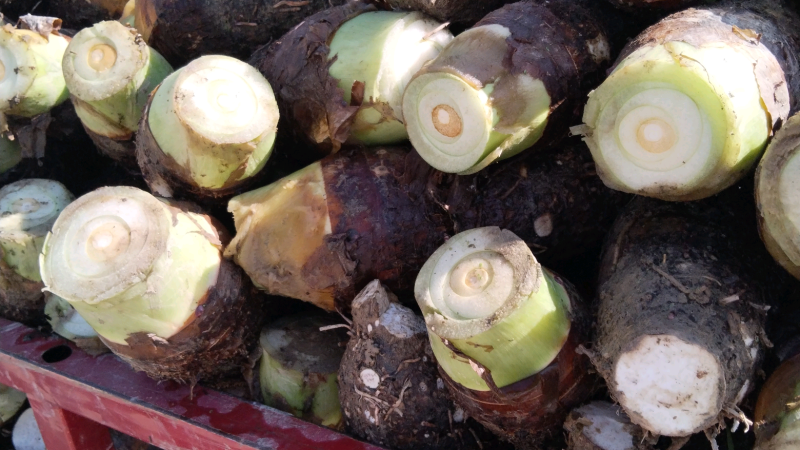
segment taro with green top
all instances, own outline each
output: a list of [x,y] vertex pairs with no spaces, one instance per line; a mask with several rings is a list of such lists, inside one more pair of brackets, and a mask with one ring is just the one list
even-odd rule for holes
[[368,145],[377,145],[401,142],[408,137],[403,122],[402,103],[403,93],[412,76],[427,62],[437,56],[452,38],[452,34],[445,30],[436,31],[440,24],[420,13],[375,11],[362,14],[342,24],[334,34],[330,43],[329,58],[334,61],[328,70],[344,93],[344,101],[350,104],[361,104],[351,127],[351,138]]
[[796,278],[800,279],[800,154],[800,115],[793,115],[783,126],[774,137],[759,165],[756,175],[756,193],[760,234],[765,245],[775,260]]
[[[589,2],[568,0],[554,0],[549,2],[521,2],[508,5],[489,14],[472,28],[459,35],[429,64],[423,67],[408,84],[403,100],[405,124],[413,146],[430,165],[444,172],[467,174],[477,172],[494,162],[511,157],[542,141],[537,147],[548,145],[563,137],[568,126],[576,119],[575,113],[589,89],[594,86],[610,63],[611,45],[607,36],[605,15]],[[542,140],[547,129],[550,137]]]
[[336,429],[343,425],[337,377],[347,335],[343,328],[336,328],[326,331],[319,329],[328,326],[335,325],[339,322],[334,317],[320,314],[306,315],[285,317],[265,327],[261,333],[260,342],[262,353],[259,376],[264,402],[268,405],[285,411],[316,424]]
[[26,179],[6,185],[0,191],[0,252],[3,258],[0,267],[0,315],[19,321],[28,322],[43,318],[44,299],[38,258],[47,234],[63,209],[73,200],[73,195],[59,182],[42,179]]
[[70,43],[63,60],[63,74],[77,113],[87,131],[101,150],[113,158],[135,165],[134,145],[130,142],[136,130],[150,92],[172,71],[171,65],[159,54],[147,46],[135,30],[115,21],[104,21],[78,32]]
[[293,147],[289,157],[308,163],[338,151],[346,142],[370,145],[396,143],[407,139],[402,108],[402,96],[408,81],[428,61],[435,57],[452,38],[452,34],[441,24],[418,12],[376,11],[374,6],[359,2],[351,2],[313,15],[272,45],[255,53],[250,60],[270,81],[275,89],[281,113],[287,124],[285,132],[294,137],[299,145]]
[[415,287],[415,296],[425,318],[432,348],[445,384],[454,396],[455,401],[473,418],[516,445],[528,448],[549,431],[561,426],[569,410],[587,399],[591,392],[592,380],[587,374],[588,360],[574,353],[577,347],[588,340],[587,320],[579,299],[571,286],[541,267],[524,241],[511,232],[495,227],[470,229],[452,237],[432,255],[419,272]]
[[253,184],[254,178],[261,173],[271,154],[276,134],[279,115],[277,104],[270,84],[255,68],[234,58],[220,55],[202,56],[167,77],[152,95],[140,124],[137,139],[137,160],[152,191],[166,197],[189,193],[196,197],[225,197],[241,191],[246,184]]
[[250,293],[250,286],[234,265],[221,257],[224,235],[209,217],[198,212],[189,204],[165,202],[135,187],[103,187],[79,198],[63,211],[46,240],[40,257],[42,278],[47,290],[70,302],[112,350],[135,367],[156,378],[188,381],[218,374],[243,358],[247,345],[254,346],[260,316],[252,307],[257,300]]
[[590,96],[583,115],[584,125],[573,128],[574,133],[583,134],[597,165],[597,171],[606,185],[614,189],[672,201],[696,200],[716,194],[742,178],[757,162],[773,131],[796,107],[800,90],[796,75],[797,65],[787,56],[797,52],[792,36],[800,21],[795,13],[776,6],[777,2],[753,1],[745,8],[732,1],[721,2],[718,8],[690,10],[672,15],[646,30],[626,47],[613,72]]
[[55,31],[43,35],[31,30],[15,28],[10,25],[0,26],[0,113],[26,117],[32,117],[46,112],[66,100],[68,95],[61,64],[68,42],[66,38]]

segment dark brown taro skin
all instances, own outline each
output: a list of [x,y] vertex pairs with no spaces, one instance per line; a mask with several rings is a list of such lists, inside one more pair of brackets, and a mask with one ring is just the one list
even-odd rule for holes
[[0,316],[10,320],[23,323],[30,326],[41,325],[45,323],[44,307],[46,302],[45,297],[42,291],[44,283],[27,279],[19,274],[4,261],[4,250],[0,247]]
[[[718,356],[721,366],[719,406],[733,408],[745,382],[751,385],[769,343],[764,334],[767,307],[776,303],[775,293],[784,283],[784,275],[771,260],[758,239],[751,197],[735,188],[715,197],[697,202],[669,203],[639,197],[629,205],[616,222],[606,241],[599,278],[599,301],[594,365],[607,382],[612,399],[621,396],[614,381],[614,369],[621,355],[636,348],[642,338],[649,335],[670,335],[699,346]],[[711,417],[695,431],[702,431],[716,425],[720,417]],[[753,356],[745,341],[751,338],[758,353]],[[634,423],[642,423],[631,411],[626,411]]]
[[565,343],[553,362],[536,374],[502,388],[497,388],[491,380],[491,372],[487,369],[482,376],[491,389],[487,391],[475,391],[466,388],[451,379],[440,366],[439,371],[441,376],[454,398],[455,402],[477,421],[502,438],[512,443],[518,449],[552,448],[551,440],[556,438],[569,412],[589,399],[596,390],[599,384],[595,374],[590,371],[591,363],[587,356],[577,350],[580,346],[587,345],[591,338],[592,324],[588,309],[573,286],[553,273],[555,280],[567,290],[571,306],[571,327]]
[[595,166],[589,151],[579,138],[570,138],[554,148],[535,152],[522,159],[514,159],[492,166],[477,174],[468,176],[458,176],[435,173],[441,181],[434,183],[431,191],[441,204],[447,206],[447,212],[454,224],[456,233],[477,227],[497,226],[511,231],[525,241],[542,264],[549,267],[559,267],[572,258],[600,244],[621,209],[632,197],[605,187],[595,172]]
[[349,138],[350,130],[360,106],[355,102],[347,103],[344,99],[344,92],[338,86],[337,80],[330,75],[329,44],[332,37],[341,24],[365,12],[377,10],[374,6],[357,1],[322,11],[309,17],[295,28],[270,45],[262,47],[252,55],[249,62],[261,72],[271,85],[276,96],[280,113],[278,141],[290,141],[296,145],[286,147],[288,156],[303,163],[310,163],[337,152]]
[[[433,170],[403,148],[382,148],[377,149],[344,151],[323,160],[322,169],[332,233],[325,238],[326,246],[314,255],[321,257],[309,267],[308,273],[318,272],[320,267],[336,267],[340,280],[333,283],[335,299],[349,303],[360,289],[373,279],[381,279],[392,291],[405,294],[412,292],[417,272],[428,258],[445,240],[451,229],[440,206],[426,195],[426,178]],[[322,261],[331,261],[331,266]]]
[[[240,376],[254,365],[253,355],[257,352],[259,334],[267,318],[264,298],[257,291],[242,269],[229,260],[222,259],[216,283],[201,300],[194,315],[190,317],[179,332],[167,340],[144,332],[131,334],[126,340],[127,345],[102,340],[114,353],[138,371],[142,371],[152,378],[159,380],[171,380],[194,385],[200,380],[215,382],[231,377]],[[228,232],[214,218],[204,216],[216,228],[218,241],[225,245],[230,239]],[[199,213],[199,209],[192,203],[171,202],[169,207]]]
[[135,22],[136,26],[147,42],[161,54],[175,67],[180,67],[202,55],[221,54],[244,60],[257,48],[277,39],[315,13],[332,6],[344,4],[346,0],[265,1],[261,0],[137,0]]
[[718,0],[607,0],[616,7],[629,11],[652,14],[659,13],[663,14],[680,10],[695,6],[699,6],[712,4]]
[[[397,305],[397,298],[376,280],[367,285],[353,302],[351,336],[341,363],[339,374],[339,394],[347,432],[374,444],[397,450],[421,450],[452,449],[477,450],[487,448],[499,449],[485,430],[467,417],[453,402],[439,375],[423,319],[407,308]],[[382,379],[376,389],[366,385],[360,375],[365,370],[373,370]],[[391,330],[385,324],[390,307],[395,323],[402,323],[403,331]],[[398,316],[408,320],[403,323]],[[364,392],[374,398],[364,397]]]

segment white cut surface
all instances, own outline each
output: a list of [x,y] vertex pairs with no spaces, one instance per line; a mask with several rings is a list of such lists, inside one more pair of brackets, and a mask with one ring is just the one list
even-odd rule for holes
[[613,375],[619,401],[632,420],[653,433],[668,436],[687,436],[701,429],[720,412],[720,389],[721,369],[717,358],[705,349],[670,335],[643,336],[635,348],[621,355],[615,367]]
[[13,429],[12,436],[12,440],[15,450],[47,450],[43,441],[42,436],[32,410],[29,408],[21,414]]
[[626,427],[630,423],[625,415],[616,406],[603,402],[595,402],[579,407],[576,411],[586,419],[591,420],[591,425],[584,426],[582,433],[596,445],[604,450],[634,450],[635,448],[632,436]]

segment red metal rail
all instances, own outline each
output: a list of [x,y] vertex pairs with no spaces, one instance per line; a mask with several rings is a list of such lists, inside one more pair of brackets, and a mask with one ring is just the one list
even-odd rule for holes
[[325,428],[316,426],[274,409],[201,387],[195,387],[191,397],[189,387],[171,383],[157,383],[141,373],[135,373],[124,363],[110,354],[91,357],[57,336],[48,336],[17,323],[0,318],[0,382],[27,393],[48,450],[108,450],[113,448],[107,426],[165,449],[216,450],[220,449],[381,450]]

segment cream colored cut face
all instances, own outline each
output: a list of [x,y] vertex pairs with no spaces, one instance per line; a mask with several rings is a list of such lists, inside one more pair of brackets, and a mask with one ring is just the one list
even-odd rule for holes
[[114,48],[107,44],[98,44],[93,46],[87,54],[87,64],[93,69],[98,72],[102,72],[107,70],[114,66],[117,58],[117,53]]
[[6,69],[4,64],[0,59],[0,82],[2,82],[5,78]]

